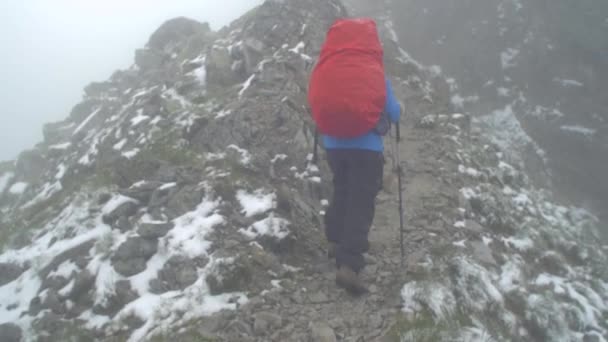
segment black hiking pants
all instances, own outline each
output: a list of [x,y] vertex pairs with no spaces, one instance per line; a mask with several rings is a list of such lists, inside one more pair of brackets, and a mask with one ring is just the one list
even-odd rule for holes
[[328,241],[337,244],[336,261],[338,266],[347,266],[356,272],[360,272],[364,266],[364,259],[363,255],[369,248],[368,238],[375,212],[375,200],[382,186],[384,158],[382,153],[373,151],[350,149],[327,149],[328,161],[333,174],[333,197],[325,217],[325,230]]

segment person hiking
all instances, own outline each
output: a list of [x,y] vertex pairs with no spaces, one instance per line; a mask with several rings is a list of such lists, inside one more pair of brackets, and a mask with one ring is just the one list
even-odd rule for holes
[[333,175],[333,196],[325,217],[325,234],[329,244],[328,255],[335,258],[337,268],[335,284],[356,295],[363,294],[368,290],[359,275],[364,267],[364,254],[369,248],[368,236],[374,218],[376,197],[382,187],[384,163],[383,148],[383,136],[389,131],[391,122],[398,123],[401,109],[392,89],[391,83],[385,75],[383,61],[383,51],[375,22],[371,19],[338,19],[329,30],[318,61],[311,75],[308,98],[313,118],[318,130],[321,134],[329,165]]

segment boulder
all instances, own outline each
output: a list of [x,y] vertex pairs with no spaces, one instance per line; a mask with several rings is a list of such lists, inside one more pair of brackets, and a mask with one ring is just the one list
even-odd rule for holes
[[310,327],[311,333],[311,340],[317,342],[337,342],[336,336],[334,330],[325,323],[319,323],[311,323]]
[[206,280],[212,295],[219,295],[224,293],[241,292],[247,290],[253,277],[253,271],[251,267],[245,263],[241,263],[240,261],[246,261],[242,258],[237,258],[235,262],[229,263],[219,262],[215,264],[211,272],[207,275]]
[[135,53],[135,64],[143,70],[155,70],[160,68],[168,57],[156,51],[148,49],[138,49]]
[[119,191],[123,195],[137,200],[144,205],[147,205],[151,198],[154,191],[164,184],[161,182],[154,182],[150,181],[150,182],[146,181],[146,182],[138,186],[134,187],[133,186]]
[[197,185],[186,185],[173,194],[167,203],[167,212],[170,217],[178,217],[190,211],[191,211],[199,205],[204,195],[204,189]]
[[272,313],[266,312],[261,312],[254,315],[254,330],[255,334],[260,335],[268,335],[270,331],[277,331],[282,327],[283,321],[281,316]]
[[138,298],[137,292],[132,289],[131,284],[129,280],[121,280],[116,282],[114,287],[115,289],[114,293],[108,296],[105,301],[100,304],[95,305],[92,310],[95,314],[108,316],[113,317],[126,305],[134,300]]
[[76,260],[81,258],[88,257],[90,249],[94,246],[96,240],[90,240],[85,242],[84,242],[79,245],[67,250],[63,252],[57,256],[47,265],[39,271],[39,276],[43,279],[47,278],[48,274],[55,269],[64,262],[68,260]]
[[116,206],[103,215],[102,219],[104,223],[111,225],[113,224],[122,217],[129,217],[135,214],[138,208],[138,201],[132,200],[124,200],[121,204]]
[[147,261],[157,252],[157,241],[148,240],[141,237],[131,237],[120,246],[112,258],[112,264],[115,270],[120,274],[124,276],[129,277],[139,273],[145,270]]
[[487,265],[494,266],[498,265],[496,261],[492,254],[492,252],[489,247],[480,241],[475,241],[470,243],[472,250],[473,256],[482,263]]
[[234,61],[232,58],[228,49],[217,47],[211,49],[208,53],[205,63],[207,73],[206,75],[206,79],[209,86],[215,88],[223,88],[232,86],[242,82],[244,77],[240,77],[238,73],[233,70]]
[[167,222],[165,223],[146,223],[140,224],[137,231],[140,236],[146,239],[157,239],[165,236],[170,230],[174,228],[174,222]]
[[69,141],[71,137],[73,129],[76,127],[72,126],[64,122],[57,122],[55,123],[48,123],[43,126],[43,132],[44,142],[50,145]]
[[204,258],[205,259],[190,260],[182,256],[175,256],[167,261],[162,270],[158,271],[158,278],[154,280],[149,284],[154,293],[162,293],[172,291],[183,290],[196,282],[199,277],[198,272],[198,268],[203,268],[208,263],[208,259]]
[[212,32],[208,23],[203,23],[184,17],[179,17],[167,21],[160,26],[151,36],[148,43],[148,47],[153,50],[162,51],[166,51],[166,49],[177,42],[184,41],[189,37],[198,34],[206,34]]
[[39,150],[29,150],[21,153],[17,159],[16,168],[16,174],[19,175],[19,179],[23,180],[29,183],[35,183],[39,182],[43,176],[49,165],[48,160],[43,156]]
[[21,267],[15,264],[9,263],[0,263],[0,286],[7,284],[17,279],[24,271]]
[[0,341],[7,342],[21,342],[22,336],[22,331],[20,327],[14,324],[10,323],[6,323],[4,324],[0,324]]

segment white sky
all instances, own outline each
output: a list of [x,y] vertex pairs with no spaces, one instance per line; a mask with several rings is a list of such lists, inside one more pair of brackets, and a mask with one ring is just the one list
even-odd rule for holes
[[90,82],[106,80],[116,69],[125,69],[132,64],[135,50],[144,46],[150,36],[164,21],[179,16],[185,16],[201,21],[208,21],[214,29],[219,29],[255,6],[261,4],[261,0],[21,0],[0,0],[0,33],[2,37],[0,47],[0,160],[14,159],[24,149],[30,148],[42,140],[42,124],[66,118],[71,109],[81,98],[83,88]]

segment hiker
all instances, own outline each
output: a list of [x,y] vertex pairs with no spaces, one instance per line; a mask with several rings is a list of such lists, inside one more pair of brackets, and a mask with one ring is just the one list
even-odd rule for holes
[[391,123],[398,123],[400,115],[400,106],[394,95],[391,84],[384,74],[383,53],[375,22],[370,19],[340,19],[333,24],[329,30],[318,61],[312,73],[309,89],[309,101],[314,121],[322,135],[329,165],[333,174],[333,197],[325,217],[325,233],[329,244],[328,255],[335,258],[337,267],[336,280],[337,285],[356,295],[366,293],[367,289],[359,276],[364,266],[364,254],[369,248],[368,236],[375,212],[375,199],[382,187],[384,161],[383,152],[384,148],[383,137],[388,131]]

